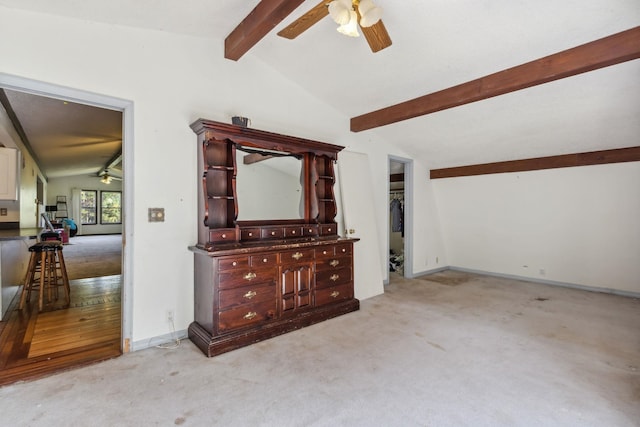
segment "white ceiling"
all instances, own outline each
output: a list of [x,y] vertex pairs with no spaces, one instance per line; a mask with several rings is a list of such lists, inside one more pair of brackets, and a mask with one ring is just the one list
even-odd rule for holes
[[[247,53],[272,67],[302,88],[349,117],[355,116],[436,91],[610,35],[640,25],[640,0],[406,0],[400,1],[376,0],[384,10],[383,20],[393,41],[393,46],[375,54],[371,53],[363,37],[352,39],[336,33],[334,22],[326,18],[296,39],[289,40],[276,36],[277,31],[317,4],[317,0],[308,0]],[[636,60],[600,70],[368,131],[402,147],[407,152],[434,168],[638,145],[640,124],[640,61]],[[0,0],[1,5],[88,20],[192,35],[210,38],[212,44],[221,44],[234,27],[258,4],[258,0],[110,0]]]

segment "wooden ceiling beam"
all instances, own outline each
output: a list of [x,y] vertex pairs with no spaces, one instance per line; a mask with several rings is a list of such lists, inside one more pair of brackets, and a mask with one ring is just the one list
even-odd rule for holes
[[236,61],[256,44],[278,24],[283,20],[305,0],[262,0],[240,24],[229,34],[225,40],[225,58]]
[[635,59],[640,58],[640,26],[625,31],[514,67],[436,92],[362,115],[351,118],[351,131],[358,132],[390,124],[519,90]]
[[640,146],[633,147],[578,153],[499,162],[463,166],[439,169],[432,169],[430,172],[430,179],[436,179],[503,173],[519,172],[571,167],[599,165],[614,163],[633,162],[640,161]]

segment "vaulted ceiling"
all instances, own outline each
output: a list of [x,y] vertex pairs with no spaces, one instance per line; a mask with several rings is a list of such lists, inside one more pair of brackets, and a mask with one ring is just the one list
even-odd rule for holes
[[[239,67],[247,57],[254,57],[272,67],[295,84],[345,115],[344,127],[348,129],[350,118],[459,84],[626,30],[640,25],[640,2],[636,0],[447,0],[376,0],[384,10],[383,20],[393,42],[393,46],[373,54],[363,38],[349,38],[339,34],[330,18],[324,19],[293,41],[279,37],[276,33],[317,4],[318,0],[306,0],[238,61]],[[433,168],[624,147],[638,145],[640,130],[640,60],[624,63],[485,100],[366,131],[399,145],[410,154],[427,162]],[[148,0],[87,0],[80,2],[73,0],[0,0],[0,5],[95,21],[205,37],[214,45],[221,46],[228,35],[260,1],[215,0],[166,1]]]

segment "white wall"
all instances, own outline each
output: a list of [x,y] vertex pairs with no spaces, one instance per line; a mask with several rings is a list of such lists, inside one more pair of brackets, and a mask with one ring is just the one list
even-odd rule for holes
[[[372,163],[373,178],[381,190],[376,200],[376,220],[382,230],[386,230],[388,205],[387,194],[387,156],[395,150],[383,141],[368,141],[376,135],[350,134],[348,119],[302,90],[248,54],[238,62],[223,59],[223,42],[198,38],[74,20],[0,7],[0,38],[12,42],[0,44],[0,69],[9,74],[134,101],[134,124],[133,156],[123,162],[133,162],[133,176],[126,176],[132,199],[132,230],[125,230],[133,271],[128,273],[133,284],[132,338],[134,342],[144,342],[153,337],[171,332],[165,320],[166,309],[174,309],[177,329],[185,329],[193,319],[193,256],[186,248],[196,242],[197,197],[201,195],[196,169],[196,137],[188,125],[199,117],[228,122],[233,115],[249,116],[255,128],[354,147],[369,153]],[[166,221],[161,223],[147,223],[148,207],[165,207]],[[422,175],[416,181],[425,181],[426,171],[415,168]],[[418,231],[430,228],[417,224]]]
[[635,293],[640,293],[640,162],[626,163],[442,179],[433,180],[450,265],[470,269]]
[[97,196],[100,201],[100,191],[122,191],[122,182],[118,180],[114,180],[109,184],[102,183],[98,177],[86,175],[78,175],[68,177],[52,178],[49,180],[46,198],[46,205],[56,205],[56,200],[57,196],[66,196],[68,216],[78,224],[78,235],[105,234],[117,234],[122,233],[122,224],[109,224],[103,225],[99,223],[100,211],[97,212],[98,218],[98,224],[94,225],[84,225],[80,224],[79,204],[74,202],[72,189],[85,190],[94,190],[98,191]]

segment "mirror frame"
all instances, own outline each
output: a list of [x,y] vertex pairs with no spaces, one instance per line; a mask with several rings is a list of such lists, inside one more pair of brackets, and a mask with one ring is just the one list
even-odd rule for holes
[[[229,244],[244,244],[330,237],[337,238],[336,205],[333,188],[335,182],[334,165],[338,154],[344,147],[332,144],[203,119],[199,119],[190,125],[198,137],[198,169],[204,191],[199,199],[199,224],[198,245],[208,249]],[[302,159],[304,204],[304,217],[300,219],[237,220],[238,202],[235,183],[237,171],[236,150],[238,146],[247,147],[254,150],[267,150],[292,154]]]

